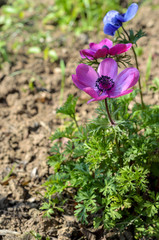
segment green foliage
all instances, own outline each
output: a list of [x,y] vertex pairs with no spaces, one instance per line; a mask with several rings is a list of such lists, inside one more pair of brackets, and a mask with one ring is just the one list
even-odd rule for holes
[[[30,233],[34,238],[34,239],[38,240],[42,240],[43,238],[43,236],[42,236],[38,233],[34,231],[30,231]],[[50,240],[50,237],[46,236],[45,240],[46,238],[46,240]],[[27,237],[26,236],[26,238],[27,238]]]
[[73,96],[74,95],[69,95],[66,102],[65,101],[64,105],[57,110],[57,113],[61,113],[69,116],[73,119],[75,119],[75,111],[76,103],[78,98]]
[[147,64],[146,67],[146,72],[144,85],[145,87],[150,77],[151,71],[152,57],[151,53],[148,58]]
[[4,41],[0,41],[0,68],[2,68],[3,61],[4,62],[5,62],[9,61],[8,56],[7,50],[6,47],[6,42]]
[[97,1],[93,0],[77,0],[76,2],[72,0],[65,1],[65,0],[60,1],[56,0],[52,3],[48,4],[44,2],[33,1],[29,0],[16,0],[14,1],[8,0],[6,5],[3,5],[0,10],[0,57],[0,69],[4,62],[10,60],[10,55],[14,56],[14,54],[19,52],[22,49],[26,51],[26,54],[39,54],[46,61],[52,62],[57,61],[58,57],[53,46],[56,40],[54,37],[54,31],[60,28],[65,31],[73,31],[77,33],[85,32],[94,30],[94,28],[99,29],[102,19],[106,12],[113,8],[120,10],[120,0],[115,0],[111,1],[107,0],[103,2],[102,0]]
[[42,207],[39,209],[44,210],[45,213],[44,216],[51,217],[51,216],[54,212],[56,210],[63,212],[63,209],[59,207],[56,206],[59,202],[58,198],[56,196],[53,201],[50,199],[49,200],[49,201],[44,203]]
[[95,26],[97,30],[98,29],[103,17],[106,13],[108,11],[112,9],[120,9],[120,1],[118,0],[109,1],[109,0],[104,1],[100,0],[97,1],[93,0],[77,0],[76,2],[72,0],[66,0],[68,1],[63,0],[59,1],[60,0],[55,0],[54,6],[49,7],[49,10],[43,21],[44,24],[48,24],[51,23],[59,25],[63,30],[75,30],[76,33],[80,33],[84,31],[90,31],[94,29]]
[[41,240],[42,238],[42,236],[38,233],[37,233],[34,231],[30,231],[30,234],[37,240]]
[[[122,232],[128,225],[133,225],[135,229],[135,238],[138,239],[143,236],[150,237],[159,237],[159,203],[158,180],[159,158],[158,144],[159,138],[159,125],[158,121],[159,111],[159,107],[155,106],[146,106],[143,110],[139,104],[134,104],[132,112],[128,111],[129,105],[136,95],[138,91],[137,90],[132,93],[117,99],[112,99],[108,102],[110,110],[116,120],[116,125],[112,127],[109,123],[103,101],[99,102],[99,106],[97,109],[98,116],[85,126],[78,126],[72,122],[69,126],[62,130],[58,129],[52,136],[53,145],[48,164],[54,168],[54,174],[49,177],[45,184],[46,188],[45,198],[49,199],[56,194],[56,198],[52,198],[52,204],[44,203],[43,208],[48,211],[53,210],[62,205],[69,204],[69,199],[73,199],[75,205],[74,209],[74,213],[78,220],[84,224],[92,223],[96,228],[103,224],[106,229],[118,228]],[[61,113],[71,117],[72,121],[74,121],[76,103],[78,99],[70,95],[67,100],[61,108],[57,110],[57,113]],[[74,192],[74,196],[70,195],[69,191],[70,187]],[[68,197],[64,200],[63,196],[64,192]],[[62,144],[62,140],[65,140],[65,144]],[[116,138],[118,141],[118,149]]]
[[153,79],[152,82],[153,85],[149,86],[150,90],[153,90],[155,93],[155,91],[159,91],[159,78],[157,77]]
[[137,45],[137,41],[141,38],[146,36],[146,34],[141,28],[138,32],[134,33],[135,32],[131,29],[128,29],[130,30],[126,33],[125,31],[120,33],[118,31],[118,35],[115,39],[114,42],[121,43],[131,43]]
[[40,47],[34,46],[33,46],[29,48],[28,51],[29,54],[37,54],[41,52],[41,51]]
[[146,36],[146,32],[145,34],[141,28],[136,34],[135,34],[131,28],[129,31],[129,35],[130,41],[134,44],[136,44],[139,39]]
[[143,53],[143,48],[141,47],[136,47],[135,50],[135,52],[137,56],[141,56]]
[[65,83],[65,64],[63,60],[60,60],[60,65],[62,77],[61,83],[60,98],[60,102],[62,105],[63,100],[63,96]]

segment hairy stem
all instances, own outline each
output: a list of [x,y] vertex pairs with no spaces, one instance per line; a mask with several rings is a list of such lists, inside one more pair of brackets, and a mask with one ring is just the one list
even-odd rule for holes
[[105,105],[108,117],[111,124],[111,125],[115,125],[115,123],[112,119],[109,111],[107,100],[107,98],[105,98]]
[[[144,108],[144,104],[142,90],[140,76],[139,79],[138,84],[139,82],[140,95],[142,107]],[[134,48],[132,44],[132,48],[131,48],[133,52],[135,60],[136,66],[136,67],[139,71],[139,67],[136,53]],[[127,32],[122,25],[122,28],[128,39],[129,41],[130,39],[130,38]]]

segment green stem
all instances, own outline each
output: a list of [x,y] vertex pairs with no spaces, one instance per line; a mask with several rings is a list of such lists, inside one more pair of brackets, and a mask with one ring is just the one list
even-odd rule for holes
[[[139,82],[140,96],[141,100],[142,108],[144,108],[144,104],[142,90],[140,76],[139,79],[138,84]],[[132,44],[132,49],[134,56],[137,70],[138,69],[139,71],[139,67],[136,53],[134,48]],[[130,42],[131,40],[127,32],[122,25],[122,28],[127,37]]]
[[[120,147],[117,137],[116,133],[114,128],[113,128],[114,132],[115,138],[115,142],[119,158],[119,162],[122,167],[123,165],[123,164],[121,156]],[[108,117],[110,122],[112,126],[113,127],[116,125],[114,121],[112,120],[109,110],[107,101],[107,97],[105,100],[105,105]]]
[[107,100],[107,98],[105,98],[105,105],[108,117],[111,124],[112,125],[116,125],[114,121],[112,120],[109,110]]
[[117,151],[118,153],[120,166],[123,166],[123,163],[121,155],[120,147],[119,142],[117,138],[116,132],[114,133],[115,135],[115,140]]
[[75,124],[79,131],[79,126],[75,116],[74,115],[73,119],[75,123]]

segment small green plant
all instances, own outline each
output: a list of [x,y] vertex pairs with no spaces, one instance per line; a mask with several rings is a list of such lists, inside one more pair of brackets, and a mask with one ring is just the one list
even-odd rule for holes
[[145,81],[144,86],[146,86],[148,81],[150,77],[151,71],[152,57],[151,53],[148,58],[147,65],[146,66],[146,70]]
[[[35,238],[33,239],[40,240],[44,239],[40,234],[35,232],[36,231],[31,231],[30,234]],[[50,237],[46,237],[45,240],[50,240]]]
[[142,55],[143,53],[143,48],[141,47],[136,47],[135,50],[136,54],[138,57]]
[[6,42],[4,41],[0,41],[0,68],[2,68],[3,61],[4,62],[5,62],[9,61],[8,57],[8,53],[6,47]]
[[61,75],[62,75],[61,83],[60,98],[60,106],[62,104],[63,100],[63,96],[65,84],[65,64],[63,60],[60,60]]
[[[96,228],[103,224],[106,229],[118,228],[121,232],[129,225],[135,225],[136,237],[143,236],[154,236],[159,237],[158,215],[159,209],[159,197],[157,185],[158,178],[159,158],[158,144],[159,138],[159,126],[158,122],[159,108],[156,106],[152,107],[147,105],[143,112],[140,105],[134,105],[133,113],[125,112],[134,96],[132,94],[128,96],[124,96],[116,100],[109,104],[114,117],[118,118],[117,126],[110,126],[109,121],[106,114],[104,102],[100,102],[97,111],[98,117],[88,123],[85,127],[76,125],[75,116],[75,99],[70,95],[67,101],[62,108],[57,111],[66,115],[70,115],[73,122],[62,130],[57,130],[51,138],[54,143],[51,151],[52,155],[49,158],[48,164],[54,168],[55,174],[50,177],[45,184],[47,190],[45,198],[50,198],[53,194],[58,194],[59,198],[54,200],[52,204],[57,205],[53,210],[57,208],[58,204],[69,204],[69,199],[62,203],[62,196],[64,192],[69,192],[70,187],[74,189],[75,193],[74,199],[75,209],[74,213],[78,220],[87,225],[90,219]],[[43,207],[49,216],[52,206],[44,203]],[[120,148],[120,155],[116,146],[114,132],[118,137]],[[67,138],[67,140],[64,147],[60,139]],[[151,224],[153,217],[153,226]]]
[[50,62],[56,62],[54,61],[58,60],[58,56],[55,50],[51,49],[48,48],[50,47],[46,47],[43,52],[44,54],[44,60],[48,60],[49,58]]
[[29,88],[32,92],[35,88],[35,79],[36,78],[32,77],[29,82]]
[[149,87],[151,91],[152,89],[154,92],[159,91],[159,78],[157,77],[153,79],[152,82],[153,85],[152,85]]
[[28,54],[37,54],[41,53],[41,51],[40,47],[36,46],[33,46],[28,49]]
[[38,233],[34,232],[36,231],[31,231],[30,234],[37,240],[41,240],[42,238],[42,236]]

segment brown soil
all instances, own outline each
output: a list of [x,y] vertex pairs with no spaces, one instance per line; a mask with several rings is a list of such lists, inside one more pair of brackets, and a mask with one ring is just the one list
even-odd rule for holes
[[[101,228],[96,231],[92,229],[86,228],[79,224],[74,217],[67,214],[67,210],[64,214],[59,215],[57,214],[49,219],[43,217],[43,213],[39,209],[45,189],[42,185],[53,171],[47,164],[47,158],[49,155],[51,144],[49,138],[54,131],[61,124],[61,120],[56,117],[56,110],[60,105],[61,71],[59,64],[59,60],[54,63],[45,62],[41,56],[36,56],[26,55],[23,51],[17,55],[11,63],[5,65],[0,74],[0,158],[1,162],[0,179],[0,239],[6,240],[21,239],[25,240],[36,239],[30,234],[30,230],[40,234],[44,240],[47,235],[53,240],[57,239],[62,240],[85,239],[95,240],[96,239],[133,239],[131,229],[128,230],[121,236],[114,232],[105,233]],[[66,77],[63,102],[71,92],[79,97],[77,110],[79,121],[84,122],[93,116],[96,103],[87,105],[86,102],[89,98],[86,94],[76,88],[72,83],[71,76],[74,73],[80,59],[79,50],[88,47],[88,42],[92,41],[97,42],[106,37],[103,33],[101,24],[101,33],[81,34],[78,38],[72,34],[65,34],[60,32],[56,32],[53,37],[57,39],[54,47],[60,59],[63,59],[66,65]],[[158,1],[153,1],[153,7],[146,4],[142,6],[137,15],[126,27],[137,29],[141,27],[148,35],[140,41],[140,46],[142,46],[144,51],[143,55],[139,58],[142,82],[143,84],[148,56],[152,54],[152,65],[150,78],[144,90],[144,101],[149,104],[158,104],[159,100],[159,96],[149,91],[147,86],[155,77],[159,77],[159,24],[157,24],[159,14]],[[29,87],[29,82],[33,77],[36,85],[32,91]],[[6,180],[4,179],[11,171],[13,172]],[[141,101],[138,96],[137,101]]]

